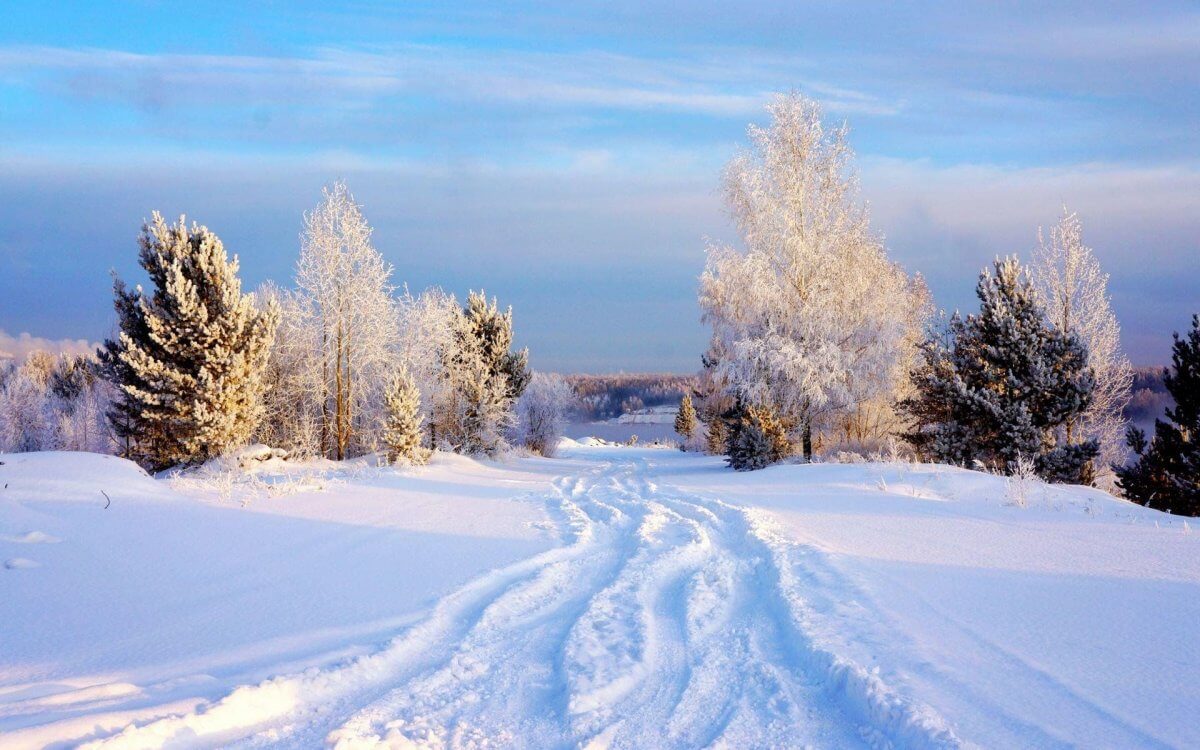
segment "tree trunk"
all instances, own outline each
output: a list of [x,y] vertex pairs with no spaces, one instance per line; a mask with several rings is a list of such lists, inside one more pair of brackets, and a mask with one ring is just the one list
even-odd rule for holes
[[804,459],[808,462],[811,462],[813,453],[812,436],[811,421],[807,420],[804,422],[802,442]]
[[335,384],[335,458],[340,461],[344,459],[344,440],[343,433],[344,405],[343,362],[343,334],[341,321],[338,326],[336,341]]
[[323,455],[328,458],[331,446],[329,438],[329,400],[328,385],[329,381],[328,370],[328,332],[322,319],[321,347],[322,359],[322,376],[320,397],[321,403],[320,449]]

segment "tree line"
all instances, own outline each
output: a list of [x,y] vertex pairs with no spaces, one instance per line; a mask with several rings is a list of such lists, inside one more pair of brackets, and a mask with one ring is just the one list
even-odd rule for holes
[[392,284],[393,269],[371,244],[371,229],[344,182],[325,190],[319,206],[305,215],[294,289],[268,283],[254,293],[242,293],[237,256],[230,258],[218,236],[202,224],[166,221],[157,212],[141,229],[138,261],[150,280],[148,289],[114,280],[117,335],[105,341],[95,358],[32,356],[19,367],[0,368],[0,450],[64,449],[115,452],[153,470],[205,461],[251,442],[264,442],[298,457],[321,456],[336,460],[378,451],[394,462],[423,463],[435,448],[476,455],[494,455],[517,443],[546,454],[552,452],[571,404],[570,390],[560,376],[530,371],[527,351],[513,349],[513,313],[481,292],[471,292],[463,303],[436,287],[415,295]]
[[778,97],[770,106],[770,125],[749,127],[750,147],[729,162],[722,177],[726,204],[742,237],[742,248],[710,245],[697,296],[711,335],[695,392],[697,418],[690,417],[691,399],[681,407],[677,428],[686,439],[703,422],[705,450],[724,456],[735,470],[758,469],[797,454],[809,460],[818,452],[878,450],[889,439],[902,439],[918,458],[1005,473],[1032,469],[1047,481],[1095,484],[1150,506],[1200,515],[1200,421],[1196,374],[1200,366],[1199,321],[1192,319],[1192,332],[1175,340],[1173,369],[1164,380],[1175,402],[1149,440],[1124,420],[1135,372],[1120,349],[1120,327],[1109,305],[1108,278],[1083,240],[1080,217],[1066,211],[1047,237],[1040,234],[1029,265],[1007,256],[981,272],[977,285],[978,313],[945,315],[935,312],[925,282],[889,259],[860,199],[846,125],[826,127],[818,103],[796,94]]

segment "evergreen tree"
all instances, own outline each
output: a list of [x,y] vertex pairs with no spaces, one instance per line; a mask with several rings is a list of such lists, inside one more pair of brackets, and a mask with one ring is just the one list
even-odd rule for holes
[[193,223],[189,229],[182,216],[178,224],[168,225],[157,211],[140,236],[139,260],[154,288],[148,296],[139,285],[131,290],[118,278],[113,285],[120,332],[116,340],[107,340],[98,353],[105,377],[117,387],[117,398],[109,413],[110,422],[128,455],[154,470],[184,462],[203,461],[247,440],[261,415],[262,376],[278,317],[276,308],[258,312],[250,295],[241,295],[237,258],[229,259],[219,238],[206,228]]
[[706,441],[706,451],[711,455],[727,455],[729,448],[729,429],[725,419],[719,416],[715,416],[707,422]]
[[945,337],[933,337],[924,344],[924,363],[912,374],[918,394],[901,405],[917,425],[907,438],[921,453],[937,461],[963,465],[981,463],[992,470],[1012,472],[1019,458],[1034,459],[1037,473],[1048,481],[1073,482],[1089,481],[1089,463],[1097,454],[1096,440],[1058,444],[1058,428],[1088,408],[1094,381],[1084,348],[1077,338],[1048,324],[1025,271],[1014,258],[996,261],[994,274],[984,270],[976,290],[982,306],[978,315],[952,317]]
[[729,440],[729,457],[727,461],[732,468],[739,471],[754,470],[764,468],[785,458],[791,452],[785,428],[766,407],[752,406],[747,408],[736,422]]
[[1148,442],[1144,432],[1136,428],[1130,428],[1127,441],[1138,457],[1130,466],[1116,467],[1118,483],[1128,498],[1146,506],[1179,514],[1194,516],[1200,515],[1200,315],[1193,315],[1192,327],[1186,338],[1175,333],[1172,357],[1173,372],[1165,372],[1164,382],[1175,402],[1175,406],[1166,410],[1166,420],[1156,420],[1154,439]]
[[92,387],[96,381],[96,372],[93,360],[81,355],[62,354],[56,362],[54,368],[50,374],[49,387],[52,394],[57,398],[65,402],[72,402],[79,398],[84,391]]
[[494,298],[490,303],[483,292],[471,292],[465,307],[456,312],[453,322],[454,339],[443,352],[442,377],[444,381],[439,402],[434,409],[434,427],[439,441],[457,452],[468,454],[494,454],[505,446],[505,434],[514,421],[513,405],[529,384],[531,375],[527,365],[527,349],[512,353],[512,311],[500,312]]
[[528,350],[510,351],[513,342],[512,315],[511,307],[504,313],[499,312],[496,298],[489,303],[484,291],[469,293],[465,311],[467,330],[476,338],[483,358],[489,369],[489,374],[502,376],[507,384],[507,397],[513,400],[519,398],[529,384],[531,373],[528,367]]
[[682,399],[674,421],[674,428],[677,434],[684,438],[685,442],[690,439],[695,433],[698,426],[697,421],[697,416],[690,393],[685,392]]
[[385,422],[382,438],[390,462],[402,461],[412,464],[425,464],[431,453],[421,445],[423,414],[421,409],[420,394],[415,382],[407,370],[399,370],[392,375],[385,390]]

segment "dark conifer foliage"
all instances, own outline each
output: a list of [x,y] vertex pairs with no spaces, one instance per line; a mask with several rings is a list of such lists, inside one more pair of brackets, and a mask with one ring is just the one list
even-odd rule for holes
[[1087,352],[1077,338],[1062,332],[1048,324],[1026,273],[1014,258],[995,261],[994,273],[985,269],[976,288],[981,305],[979,314],[952,318],[943,335],[933,337],[924,344],[924,363],[913,375],[918,394],[901,405],[917,426],[905,437],[920,452],[933,460],[967,466],[981,464],[993,471],[1011,472],[1020,457],[1034,460],[1038,475],[1051,482],[1089,482],[1090,463],[1098,451],[1094,440],[1073,442],[1063,427],[1087,407],[1095,381],[1086,366]]
[[1128,433],[1128,442],[1137,458],[1127,467],[1116,467],[1118,483],[1128,498],[1149,507],[1192,516],[1200,515],[1200,315],[1193,315],[1191,330],[1184,336],[1175,333],[1172,357],[1172,368],[1164,373],[1164,382],[1176,404],[1166,410],[1166,419],[1156,419],[1154,438],[1148,441],[1143,430],[1131,427]]
[[729,439],[729,456],[727,461],[732,468],[741,471],[760,469],[780,461],[791,453],[786,431],[780,422],[769,409],[761,406],[750,406],[744,410],[739,419],[735,420]]

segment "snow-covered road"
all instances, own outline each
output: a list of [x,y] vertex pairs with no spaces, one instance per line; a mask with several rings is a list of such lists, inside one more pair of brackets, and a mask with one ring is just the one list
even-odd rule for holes
[[1194,626],[1200,616],[1200,538],[1185,521],[1086,488],[1031,486],[1024,504],[1013,504],[1005,478],[949,467],[898,462],[780,466],[746,475],[730,472],[719,459],[663,449],[568,444],[561,458],[481,462],[444,454],[417,471],[323,464],[297,493],[239,498],[150,478],[125,461],[82,454],[6,455],[0,471],[0,548],[32,562],[0,572],[0,748],[337,747],[669,748],[1195,747],[1200,657]]
[[829,568],[806,569],[803,550],[783,541],[750,514],[733,506],[695,496],[656,481],[645,459],[630,457],[598,462],[582,474],[556,480],[549,502],[562,527],[565,545],[481,577],[439,601],[426,618],[377,651],[345,663],[283,676],[239,689],[200,710],[135,726],[93,744],[97,747],[221,746],[454,747],[751,747],[850,747],[899,741],[909,747],[954,746],[957,739],[931,712],[914,707],[870,672],[820,648],[804,626],[809,614],[803,579],[824,576],[823,589],[829,592]]

